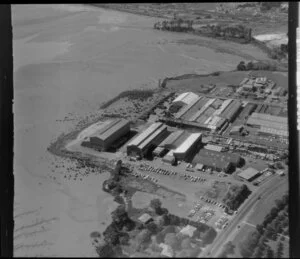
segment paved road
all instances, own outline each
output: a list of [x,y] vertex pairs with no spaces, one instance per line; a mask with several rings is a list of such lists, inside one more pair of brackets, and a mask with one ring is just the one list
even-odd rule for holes
[[268,196],[272,194],[272,192],[287,181],[287,179],[285,178],[278,179],[274,178],[273,181],[270,181],[267,187],[266,185],[264,189],[261,189],[257,192],[251,195],[240,208],[239,212],[226,229],[218,235],[213,243],[203,251],[200,253],[198,257],[215,257],[221,250],[226,238],[232,231],[236,230],[237,226],[242,222],[249,212],[258,201],[258,197],[260,196],[262,200],[266,198]]

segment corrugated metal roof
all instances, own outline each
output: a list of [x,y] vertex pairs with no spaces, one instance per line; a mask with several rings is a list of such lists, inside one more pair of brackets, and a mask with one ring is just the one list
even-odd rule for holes
[[274,115],[258,113],[254,112],[253,114],[252,112],[251,118],[255,118],[265,120],[276,122],[285,123],[287,124],[287,117],[275,116]]
[[286,130],[278,130],[273,128],[267,127],[261,127],[259,130],[259,132],[263,133],[267,133],[276,135],[285,136],[287,137],[288,135],[288,129]]
[[176,153],[183,153],[187,152],[187,151],[195,142],[195,141],[199,140],[199,138],[203,135],[200,133],[192,133],[178,148],[173,152]]
[[157,128],[161,127],[162,123],[161,122],[157,122],[152,124],[145,130],[135,138],[128,144],[128,146],[135,145],[137,146],[143,141],[151,134],[153,134],[153,133]]
[[120,119],[113,119],[115,120],[111,120],[110,123],[106,124],[105,126],[101,128],[96,132],[95,133],[94,135],[96,136],[100,136],[113,126],[120,122],[122,120]]
[[104,141],[120,129],[127,125],[129,125],[129,121],[128,121],[124,119],[120,120],[119,119],[118,123],[115,124],[99,136],[99,138],[100,138]]
[[197,96],[196,98],[191,101],[188,105],[182,108],[179,112],[175,114],[175,118],[180,118],[182,116],[192,108],[202,97]]
[[177,130],[179,131],[175,131],[170,134],[164,141],[159,144],[159,146],[171,145],[172,144],[184,133],[184,130]]
[[197,120],[197,119],[212,103],[216,100],[214,99],[209,99],[204,106],[189,119],[189,121],[193,121]]
[[247,180],[250,179],[255,176],[259,173],[259,171],[253,168],[247,168],[247,169],[238,174],[241,177]]
[[173,103],[178,102],[182,102],[186,104],[189,104],[198,97],[198,95],[192,92],[188,92],[184,93],[180,95],[176,98],[175,99],[173,102]]
[[159,135],[165,130],[168,128],[166,127],[168,126],[164,125],[162,126],[158,128],[157,128],[155,132],[152,133],[154,134],[149,135],[143,142],[139,144],[139,148],[142,149],[146,147],[152,140],[153,142],[153,139]]
[[220,108],[215,111],[214,114],[214,115],[218,115],[222,113],[226,108],[233,100],[232,99],[228,99],[226,100],[221,104]]

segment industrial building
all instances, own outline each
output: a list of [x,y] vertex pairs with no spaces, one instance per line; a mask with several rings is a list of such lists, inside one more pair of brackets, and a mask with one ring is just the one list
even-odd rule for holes
[[198,163],[203,164],[205,168],[206,167],[214,169],[214,170],[228,172],[232,167],[236,167],[241,165],[242,161],[241,157],[238,154],[219,152],[205,149],[201,149],[198,153],[193,159],[193,163],[198,164]]
[[242,125],[235,125],[237,126],[233,126],[230,131],[229,135],[232,135],[239,136],[242,132],[244,128]]
[[168,134],[167,130],[167,126],[160,122],[158,122],[150,125],[147,129],[142,132],[136,137],[131,141],[128,143],[127,148],[127,154],[133,156],[139,156],[143,157],[147,152],[150,148],[157,146],[166,136]]
[[187,93],[183,93],[178,96],[178,97],[173,100],[172,105],[177,106],[184,107],[182,106],[188,105],[192,102],[199,97],[198,95],[192,92],[185,92]]
[[194,159],[193,162],[194,163],[201,164],[201,168],[208,168],[221,172],[221,171],[225,172],[225,173],[229,171],[232,166],[232,164],[228,161],[222,161],[212,157],[202,156],[201,154],[197,154]]
[[259,134],[273,135],[277,135],[287,137],[288,135],[288,122],[286,117],[275,116],[267,114],[257,113],[253,113],[249,118],[247,121],[247,125],[250,126],[255,127],[259,129]]
[[90,146],[96,147],[97,149],[102,150],[107,150],[112,144],[115,141],[130,132],[130,122],[124,119],[116,119],[106,124],[94,133],[89,137]]
[[191,133],[187,138],[179,147],[174,150],[174,157],[178,160],[185,160],[192,152],[196,150],[199,145],[199,144],[201,141],[202,134],[200,133]]
[[248,118],[249,115],[256,109],[257,105],[253,103],[247,103],[245,107],[243,109],[239,115],[239,118],[244,119]]
[[260,172],[257,170],[253,168],[247,168],[247,169],[238,174],[238,176],[250,182],[251,181],[257,177],[258,175],[259,177]]
[[170,149],[175,149],[185,140],[189,133],[188,133],[183,130],[179,130],[172,132],[169,136],[160,143],[159,146],[164,148],[167,149],[172,150]]
[[171,150],[163,157],[162,161],[169,164],[173,165],[175,162],[176,161],[173,153],[173,150]]
[[238,114],[241,109],[242,105],[240,101],[236,100],[233,100],[227,107],[219,116],[231,122],[236,118]]

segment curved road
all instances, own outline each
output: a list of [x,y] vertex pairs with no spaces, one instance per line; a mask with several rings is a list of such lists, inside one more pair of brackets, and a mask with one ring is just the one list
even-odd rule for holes
[[[219,252],[222,247],[224,243],[225,238],[228,237],[229,234],[236,229],[236,228],[243,220],[247,215],[251,209],[258,200],[257,200],[260,195],[261,199],[261,200],[272,194],[273,191],[283,184],[285,184],[287,180],[286,178],[278,179],[275,178],[267,184],[269,188],[266,186],[250,196],[241,207],[240,206],[239,212],[235,218],[229,224],[227,228],[218,235],[212,245],[211,245],[201,252],[198,257],[213,257]],[[278,181],[276,182],[274,184],[274,181]]]

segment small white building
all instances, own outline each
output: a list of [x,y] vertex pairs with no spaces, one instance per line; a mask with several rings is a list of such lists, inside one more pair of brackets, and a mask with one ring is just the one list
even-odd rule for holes
[[197,229],[197,228],[190,225],[189,225],[185,226],[185,227],[181,229],[180,233],[184,235],[186,235],[190,237],[193,237],[194,233]]
[[159,244],[159,248],[160,246],[163,250],[161,251],[161,255],[168,257],[172,257],[174,256],[174,252],[172,248],[168,245],[164,243],[160,243],[162,244]]

